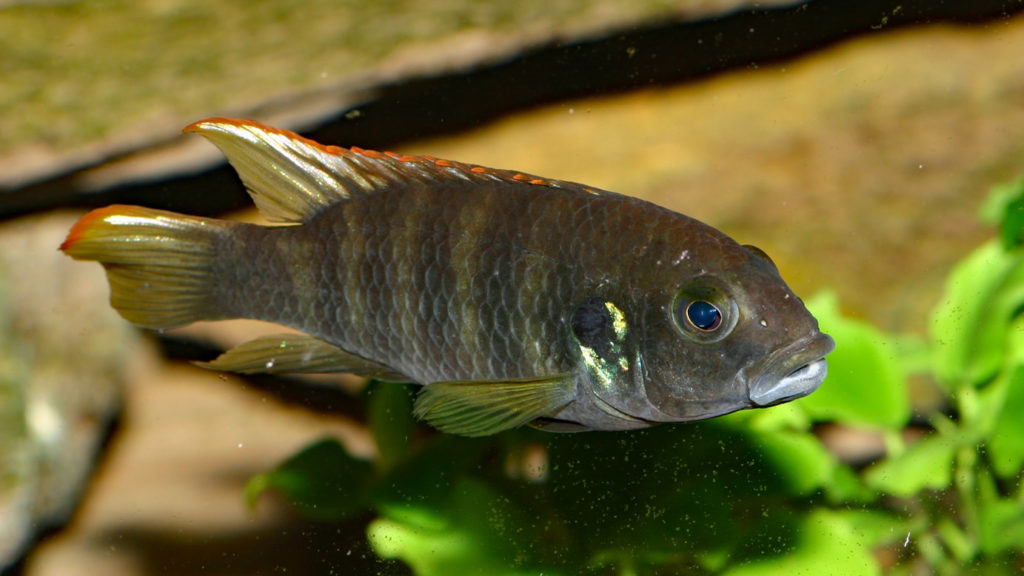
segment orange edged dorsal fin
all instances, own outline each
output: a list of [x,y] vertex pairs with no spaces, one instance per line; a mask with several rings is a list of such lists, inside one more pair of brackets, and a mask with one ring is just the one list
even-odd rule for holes
[[594,194],[605,192],[577,184],[429,157],[324,145],[289,131],[266,126],[253,121],[224,118],[212,118],[191,124],[183,131],[201,134],[221,149],[242,180],[261,213],[271,221],[303,222],[330,205],[379,190],[416,182],[474,181],[479,182],[502,181],[518,185],[541,185]]

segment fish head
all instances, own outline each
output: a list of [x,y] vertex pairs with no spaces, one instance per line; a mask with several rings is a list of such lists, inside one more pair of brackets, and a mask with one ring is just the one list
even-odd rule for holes
[[646,292],[638,355],[642,364],[644,406],[631,406],[635,416],[653,421],[688,421],[704,419],[747,408],[766,407],[805,396],[818,388],[828,372],[825,356],[834,349],[834,340],[819,330],[817,321],[782,279],[773,262],[758,248],[739,245],[726,237],[716,237],[714,242],[694,248],[689,257],[678,258],[658,276],[663,287]]

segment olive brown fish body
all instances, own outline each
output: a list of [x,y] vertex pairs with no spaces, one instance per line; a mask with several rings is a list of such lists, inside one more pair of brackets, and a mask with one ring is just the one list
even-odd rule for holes
[[73,228],[62,248],[75,258],[101,261],[110,275],[113,305],[129,320],[151,328],[165,328],[200,320],[254,317],[295,328],[305,335],[261,338],[226,353],[210,367],[240,371],[349,371],[383,379],[424,383],[416,405],[417,415],[445,431],[480,436],[527,423],[554,429],[630,429],[662,422],[702,419],[741,409],[778,403],[812,392],[825,377],[824,357],[834,346],[764,255],[697,221],[644,201],[576,184],[434,159],[323,146],[289,133],[246,121],[212,119],[188,128],[207,136],[224,151],[266,216],[299,224],[269,227],[194,217],[136,207],[114,206],[92,212]]

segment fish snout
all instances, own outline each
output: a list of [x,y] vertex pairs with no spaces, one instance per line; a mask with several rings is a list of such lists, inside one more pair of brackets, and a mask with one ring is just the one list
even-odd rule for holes
[[815,391],[824,380],[827,374],[827,363],[824,357],[836,347],[832,338],[825,334],[818,333],[810,338],[800,341],[769,356],[761,373],[749,388],[749,398],[756,405],[760,407],[770,406],[805,396]]

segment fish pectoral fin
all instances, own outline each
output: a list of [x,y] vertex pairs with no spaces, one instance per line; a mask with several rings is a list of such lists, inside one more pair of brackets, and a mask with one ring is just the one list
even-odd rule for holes
[[422,388],[415,402],[414,415],[443,432],[467,436],[484,436],[520,426],[542,417],[551,416],[575,398],[575,379],[568,373],[545,378],[536,378],[496,381],[469,381],[432,383]]
[[327,342],[305,334],[286,333],[261,337],[244,343],[225,352],[211,362],[198,362],[194,364],[210,369],[248,374],[264,373],[350,373],[391,382],[407,382],[411,380],[395,372],[387,366],[354,354]]

